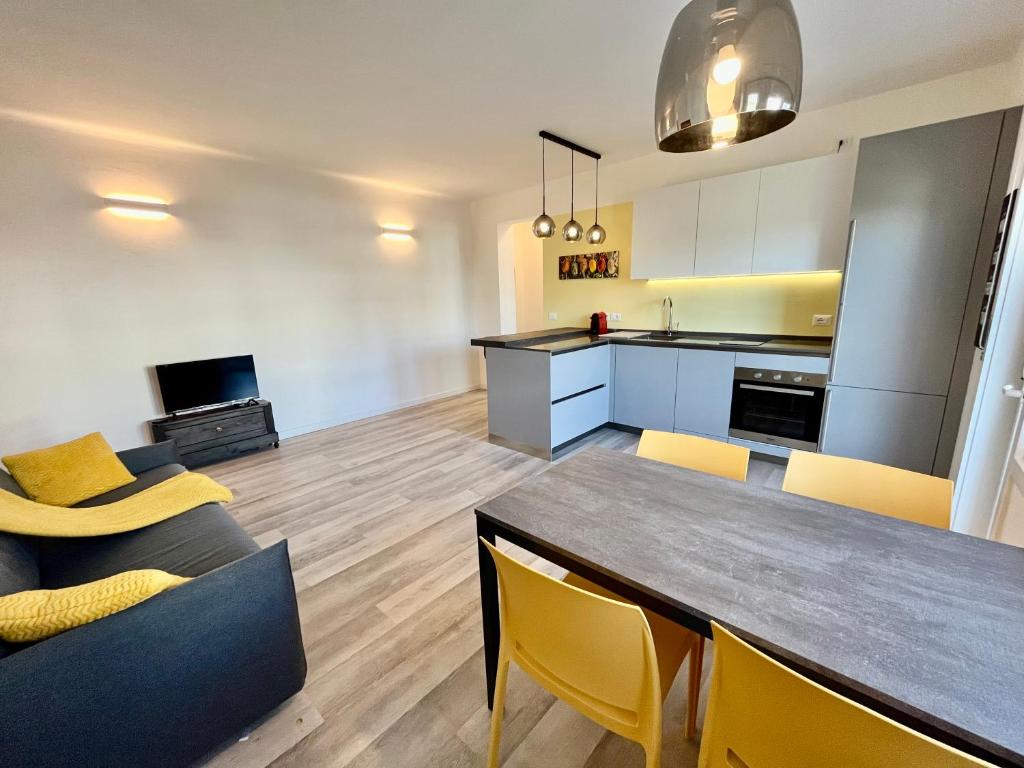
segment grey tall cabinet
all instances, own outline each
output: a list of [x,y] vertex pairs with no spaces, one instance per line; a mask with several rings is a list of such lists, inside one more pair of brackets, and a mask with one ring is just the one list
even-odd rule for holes
[[850,231],[821,443],[822,452],[870,460],[927,473],[946,474],[950,460],[940,448],[942,432],[959,421],[964,395],[955,384],[964,377],[955,368],[971,359],[960,352],[973,336],[976,308],[971,296],[981,289],[978,269],[992,243],[984,243],[986,212],[1003,198],[1008,173],[998,147],[1019,123],[1019,110],[980,115],[866,139],[860,145],[851,212]]

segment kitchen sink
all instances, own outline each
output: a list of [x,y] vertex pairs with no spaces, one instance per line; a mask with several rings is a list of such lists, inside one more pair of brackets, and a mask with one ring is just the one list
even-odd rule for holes
[[681,333],[654,332],[636,338],[636,340],[650,340],[703,345],[708,346],[736,346],[753,347],[763,345],[764,341],[727,338],[709,338],[689,336]]
[[634,338],[641,340],[648,340],[671,341],[684,340],[688,337],[681,333],[659,332],[653,332]]

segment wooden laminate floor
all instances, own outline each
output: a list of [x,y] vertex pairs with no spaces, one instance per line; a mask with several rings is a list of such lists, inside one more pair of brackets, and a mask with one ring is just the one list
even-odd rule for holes
[[[548,463],[486,442],[486,392],[479,391],[283,441],[280,448],[211,467],[206,471],[233,490],[237,501],[229,507],[241,524],[264,545],[287,537],[294,570],[309,669],[306,690],[258,732],[265,747],[242,745],[225,753],[221,764],[247,765],[405,768],[483,766],[489,726],[485,700],[473,506],[544,470]],[[604,731],[542,690],[513,666],[505,717],[503,765],[527,767],[589,768],[643,766],[640,748]],[[695,766],[698,745],[680,737],[686,687],[685,664],[666,702],[663,766]],[[587,438],[576,451],[594,445],[634,452],[637,436],[606,429]],[[782,466],[752,460],[749,480],[778,487],[782,479]],[[519,550],[518,556],[554,574],[559,569]],[[268,743],[284,739],[275,751]]]

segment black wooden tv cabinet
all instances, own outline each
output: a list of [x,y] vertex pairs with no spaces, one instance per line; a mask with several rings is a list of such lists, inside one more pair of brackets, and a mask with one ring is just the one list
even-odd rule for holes
[[190,469],[272,446],[276,448],[279,444],[279,437],[275,427],[271,403],[264,400],[250,400],[249,402],[184,414],[167,416],[150,422],[154,440],[158,442],[170,439],[174,439],[182,465]]

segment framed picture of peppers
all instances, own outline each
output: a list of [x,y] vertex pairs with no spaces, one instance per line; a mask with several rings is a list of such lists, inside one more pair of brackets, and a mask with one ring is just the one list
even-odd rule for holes
[[588,279],[617,279],[619,275],[619,251],[559,256],[559,280]]

